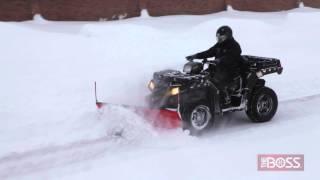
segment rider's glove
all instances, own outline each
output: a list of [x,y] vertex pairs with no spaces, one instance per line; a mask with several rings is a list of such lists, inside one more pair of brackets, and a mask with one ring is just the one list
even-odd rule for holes
[[216,65],[220,63],[221,61],[222,60],[218,58],[214,60],[214,64]]
[[190,55],[192,56],[188,56],[187,55],[186,60],[191,61],[193,61],[195,58],[196,60],[195,55]]

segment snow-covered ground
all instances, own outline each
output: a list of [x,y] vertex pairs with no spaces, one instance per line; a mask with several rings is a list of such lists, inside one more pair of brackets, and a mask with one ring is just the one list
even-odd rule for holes
[[[320,40],[320,10],[301,8],[289,12],[267,13],[255,13],[231,11],[205,16],[176,16],[153,18],[147,16],[114,22],[49,22],[37,17],[35,21],[20,23],[0,23],[0,80],[1,84],[0,99],[0,179],[135,179],[139,180],[192,179],[319,179],[320,125],[318,110],[320,106],[319,44]],[[201,138],[191,137],[178,130],[159,131],[154,129],[142,119],[126,109],[114,108],[100,114],[96,111],[93,93],[93,82],[98,81],[99,99],[110,102],[132,104],[143,104],[143,98],[148,92],[146,85],[154,71],[167,68],[180,69],[185,62],[185,56],[207,49],[215,43],[215,32],[218,26],[228,24],[234,29],[235,37],[240,43],[244,54],[281,58],[284,69],[282,76],[272,75],[266,77],[268,86],[277,92],[280,102],[278,112],[271,122],[260,124],[251,124],[243,113],[230,114],[217,122],[211,134]],[[257,172],[257,153],[292,153],[305,155],[305,172]],[[110,137],[108,133],[119,126],[126,127],[125,137],[121,139]]]

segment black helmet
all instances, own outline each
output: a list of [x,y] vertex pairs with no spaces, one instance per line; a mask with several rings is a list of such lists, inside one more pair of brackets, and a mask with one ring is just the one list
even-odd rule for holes
[[216,37],[217,37],[217,41],[220,43],[225,41],[225,40],[233,38],[233,36],[232,29],[228,26],[222,26],[217,30]]

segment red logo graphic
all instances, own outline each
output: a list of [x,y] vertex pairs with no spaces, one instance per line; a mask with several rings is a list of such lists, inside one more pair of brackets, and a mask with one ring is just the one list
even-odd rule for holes
[[258,171],[304,171],[304,155],[302,154],[259,154],[258,157]]

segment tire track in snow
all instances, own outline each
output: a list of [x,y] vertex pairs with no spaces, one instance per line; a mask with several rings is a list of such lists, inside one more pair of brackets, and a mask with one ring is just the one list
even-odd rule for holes
[[[104,155],[106,151],[110,149],[114,144],[109,142],[115,139],[112,137],[102,137],[97,139],[89,140],[85,140],[79,141],[64,145],[50,146],[25,152],[19,153],[11,153],[0,158],[0,179],[4,179],[12,177],[20,176],[52,169],[57,167],[66,166],[71,164],[88,160],[92,160],[99,157]],[[301,102],[305,102],[320,98],[320,94],[316,94],[314,95],[306,96],[293,99],[285,100],[278,102],[281,104],[288,104]]]
[[315,94],[313,95],[305,96],[297,98],[291,99],[280,101],[280,103],[285,104],[297,102],[308,101],[315,99],[320,98],[320,94]]
[[0,158],[0,179],[4,179],[8,178],[46,170],[50,169],[83,161],[90,160],[94,159],[104,154],[106,150],[110,150],[110,145],[116,145],[109,142],[114,141],[116,144],[117,139],[113,137],[103,137],[95,139],[79,141],[64,145],[50,146],[25,152],[19,153],[11,153],[7,155]]

